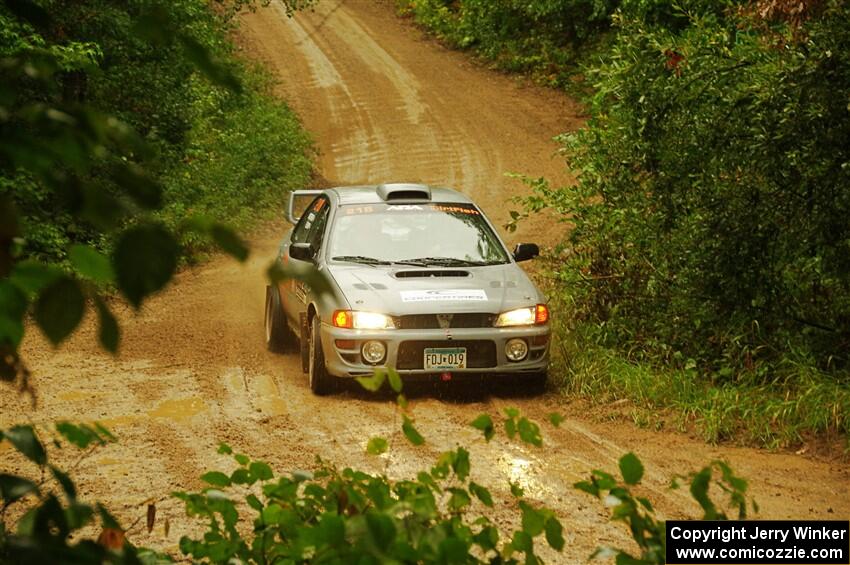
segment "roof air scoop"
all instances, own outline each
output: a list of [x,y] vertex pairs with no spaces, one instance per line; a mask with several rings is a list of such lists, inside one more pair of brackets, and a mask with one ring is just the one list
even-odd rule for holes
[[377,193],[381,199],[388,202],[392,201],[427,200],[431,200],[431,192],[428,186],[417,184],[397,183],[391,184],[382,184],[377,187]]

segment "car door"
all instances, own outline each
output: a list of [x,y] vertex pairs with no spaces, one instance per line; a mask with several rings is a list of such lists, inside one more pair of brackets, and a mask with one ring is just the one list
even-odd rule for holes
[[[297,259],[290,258],[289,251],[292,243],[310,243],[315,251],[315,256],[318,258],[327,224],[330,208],[328,197],[320,195],[309,205],[292,232],[290,240],[286,246],[282,258],[283,262],[302,263]],[[282,282],[280,289],[285,314],[296,328],[300,322],[300,315],[306,311],[309,289],[304,282],[294,279]]]

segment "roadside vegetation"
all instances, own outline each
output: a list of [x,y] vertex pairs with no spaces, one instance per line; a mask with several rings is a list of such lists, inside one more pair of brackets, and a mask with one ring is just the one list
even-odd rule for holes
[[[69,247],[82,243],[102,252],[112,251],[116,239],[103,233],[97,203],[82,202],[83,214],[76,215],[63,208],[94,191],[110,198],[132,181],[133,169],[143,164],[145,179],[159,186],[153,219],[175,230],[190,216],[204,216],[242,229],[277,212],[287,191],[307,183],[311,169],[308,138],[290,108],[270,95],[264,72],[239,59],[229,38],[234,4],[226,3],[216,12],[199,0],[163,3],[145,13],[146,3],[52,1],[41,3],[50,15],[49,20],[21,19],[18,3],[0,4],[0,57],[9,63],[3,68],[4,92],[7,78],[18,82],[11,105],[14,113],[3,117],[2,128],[29,134],[17,151],[7,147],[0,179],[0,195],[15,204],[23,236],[18,241],[15,255],[69,267]],[[74,111],[82,106],[121,120],[145,145],[144,156],[133,147],[86,163],[70,133],[44,127],[61,117],[33,115],[36,105],[55,101]],[[43,161],[62,160],[74,168],[76,192],[56,191],[26,168],[28,157],[20,151],[37,146],[44,150]],[[198,234],[185,232],[180,239],[184,258],[204,248],[206,240]],[[25,52],[37,64],[37,76],[10,63]],[[140,218],[129,208],[124,218],[115,218],[120,226],[134,223]],[[195,62],[212,67],[212,78],[199,73]],[[105,124],[91,123],[92,134],[103,133]],[[226,88],[239,83],[238,91]],[[179,29],[179,37],[168,36]],[[66,111],[67,119],[78,119]]]
[[[576,187],[550,187],[544,179],[525,179],[531,188],[515,220],[546,207],[556,210],[571,229],[566,241],[552,254],[552,296],[558,310],[564,391],[601,402],[628,399],[638,422],[657,426],[672,418],[680,427],[696,426],[708,441],[741,440],[772,446],[795,445],[808,436],[850,433],[850,223],[850,108],[845,93],[850,85],[850,7],[844,2],[787,2],[779,0],[668,3],[625,0],[610,3],[569,0],[488,3],[487,22],[472,33],[468,27],[482,15],[482,2],[428,0],[401,4],[419,22],[459,47],[471,48],[502,66],[537,73],[551,63],[566,77],[580,72],[590,90],[588,127],[561,137],[565,157],[579,177]],[[575,65],[576,41],[596,44],[595,61],[581,68]],[[526,44],[539,56],[526,66],[517,55]]]

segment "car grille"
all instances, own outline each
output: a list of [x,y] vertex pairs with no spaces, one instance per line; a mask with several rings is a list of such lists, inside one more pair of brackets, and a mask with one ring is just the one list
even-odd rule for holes
[[[447,328],[475,328],[492,327],[495,319],[495,315],[487,313],[456,313],[452,314]],[[441,327],[437,314],[417,314],[413,315],[404,315],[397,318],[396,325],[398,329],[440,329]]]
[[495,367],[497,363],[496,356],[496,346],[494,342],[489,340],[446,340],[436,341],[419,340],[415,341],[404,341],[399,345],[396,368],[402,370],[424,369],[424,348],[451,348],[462,347],[467,349],[467,368],[486,368]]

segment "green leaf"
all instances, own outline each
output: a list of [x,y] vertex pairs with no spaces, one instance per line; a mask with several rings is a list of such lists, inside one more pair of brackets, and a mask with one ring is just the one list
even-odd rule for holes
[[52,465],[50,465],[51,472],[55,479],[60,485],[67,496],[69,500],[73,501],[76,497],[76,488],[72,480],[69,475],[56,467]]
[[483,432],[486,441],[490,441],[495,435],[495,429],[493,421],[490,415],[486,414],[481,414],[473,420],[470,425],[475,428]]
[[255,461],[250,464],[249,469],[250,473],[255,479],[263,481],[271,480],[274,475],[272,469],[267,463],[259,461]]
[[253,484],[254,481],[251,480],[251,476],[248,470],[244,468],[240,468],[231,473],[230,479],[233,484]]
[[225,454],[227,455],[232,454],[232,449],[228,444],[224,443],[220,443],[219,447],[217,451],[220,454]]
[[329,545],[334,546],[342,545],[345,541],[345,523],[342,517],[334,514],[325,513],[320,516],[319,527],[324,535],[325,542]]
[[246,496],[246,502],[250,507],[259,512],[262,512],[263,508],[262,502],[254,494],[250,494]]
[[509,439],[513,439],[515,437],[517,430],[516,420],[514,418],[506,419],[504,423],[506,435],[507,435]]
[[54,265],[47,265],[34,260],[25,260],[16,264],[10,276],[10,280],[14,285],[28,293],[36,294],[53,282],[63,276],[63,271]]
[[699,503],[703,510],[705,520],[713,520],[717,518],[718,514],[715,506],[708,495],[708,491],[712,475],[711,471],[711,467],[706,467],[694,475],[690,487],[690,491],[693,498]]
[[524,490],[519,483],[510,482],[510,490],[512,495],[516,498],[520,498],[524,496]]
[[439,556],[439,563],[468,563],[469,546],[463,539],[456,537],[449,537],[441,541],[438,548]]
[[469,494],[465,489],[454,487],[450,487],[445,490],[451,494],[448,503],[448,507],[450,511],[458,511],[466,507],[472,502]]
[[217,471],[211,471],[206,473],[201,476],[201,480],[207,483],[217,487],[227,487],[231,486],[231,479],[225,474],[221,472]]
[[60,422],[55,425],[57,430],[68,442],[83,450],[93,443],[104,444],[105,442],[98,432],[85,424],[76,425],[69,422]]
[[585,492],[593,496],[598,497],[599,495],[599,489],[595,482],[589,481],[580,481],[573,484],[573,487],[578,490]]
[[163,190],[160,184],[147,173],[144,169],[137,165],[129,163],[122,163],[113,169],[112,176],[118,186],[131,196],[134,201],[142,207],[151,210],[159,209],[162,205],[162,198]]
[[38,492],[38,488],[36,484],[24,478],[3,473],[0,476],[0,499],[2,499],[4,504],[8,504],[17,500],[29,494]]
[[368,442],[366,452],[372,455],[379,455],[386,452],[388,449],[388,443],[386,439],[381,437],[372,437]]
[[424,438],[421,435],[415,428],[413,424],[409,417],[405,415],[404,420],[402,426],[402,430],[407,439],[414,445],[417,446],[424,444],[425,442]]
[[386,550],[396,537],[397,533],[395,525],[390,517],[373,511],[368,511],[365,516],[368,531],[374,543],[379,550]]
[[47,461],[47,455],[42,444],[37,437],[32,427],[28,425],[19,425],[4,431],[4,438],[10,442],[20,453],[38,465],[44,465]]
[[357,377],[356,380],[363,388],[371,392],[377,392],[381,387],[386,379],[386,375],[385,371],[378,369],[370,376],[366,377]]
[[387,379],[393,391],[397,393],[401,393],[403,385],[402,380],[398,372],[391,368],[387,368]]
[[533,541],[531,536],[526,532],[522,530],[519,530],[514,532],[512,537],[511,546],[517,550],[528,553],[533,551]]
[[108,258],[91,247],[86,245],[76,244],[71,247],[68,254],[70,262],[78,273],[87,278],[100,283],[108,283],[114,281],[114,273],[112,267]]
[[194,38],[182,34],[179,38],[183,46],[185,55],[209,80],[215,84],[226,88],[236,93],[240,93],[242,89],[241,83],[234,73],[226,66],[219,61],[214,60],[209,50]]
[[249,248],[241,238],[231,229],[221,224],[214,224],[210,230],[210,234],[217,245],[225,252],[241,262],[243,262],[249,257]]
[[542,447],[543,442],[539,427],[537,424],[523,417],[518,420],[518,428],[520,439],[526,443],[531,444],[537,447]]
[[473,481],[469,482],[469,491],[485,505],[489,507],[493,507],[494,503],[491,494],[488,489],[478,484]]
[[82,320],[85,308],[85,300],[78,283],[69,277],[62,277],[49,285],[40,294],[35,305],[35,320],[52,344],[57,345],[69,336]]
[[404,394],[398,394],[397,397],[396,402],[399,407],[404,410],[406,410],[409,404],[407,399]]
[[171,279],[176,269],[180,248],[170,233],[161,226],[152,223],[131,228],[122,233],[115,247],[114,260],[118,287],[134,307],[138,308],[146,297],[163,288]]
[[26,313],[28,302],[27,298],[24,292],[8,281],[4,280],[0,280],[0,343],[5,342],[9,343],[14,348],[18,347],[24,335],[24,318]]
[[557,428],[563,422],[565,418],[561,414],[553,412],[548,415],[547,417],[549,421],[553,426]]
[[465,481],[469,474],[471,466],[468,451],[462,447],[458,447],[452,462],[452,467],[455,474],[460,481]]
[[533,537],[543,533],[546,519],[545,515],[524,501],[520,501],[519,504],[522,511],[522,526],[524,531]]
[[620,458],[619,463],[621,474],[625,483],[631,485],[635,485],[639,483],[643,476],[644,472],[644,468],[638,457],[634,453],[630,452]]
[[241,465],[245,466],[249,464],[250,460],[250,459],[247,455],[241,454],[236,454],[235,456],[234,454],[234,459]]
[[545,527],[545,534],[548,544],[554,549],[561,552],[565,544],[565,541],[563,535],[563,528],[560,522],[555,517],[549,517],[546,522]]
[[111,353],[117,353],[120,340],[120,329],[116,319],[102,298],[96,297],[95,302],[99,317],[99,331],[98,335],[100,343],[105,349]]

